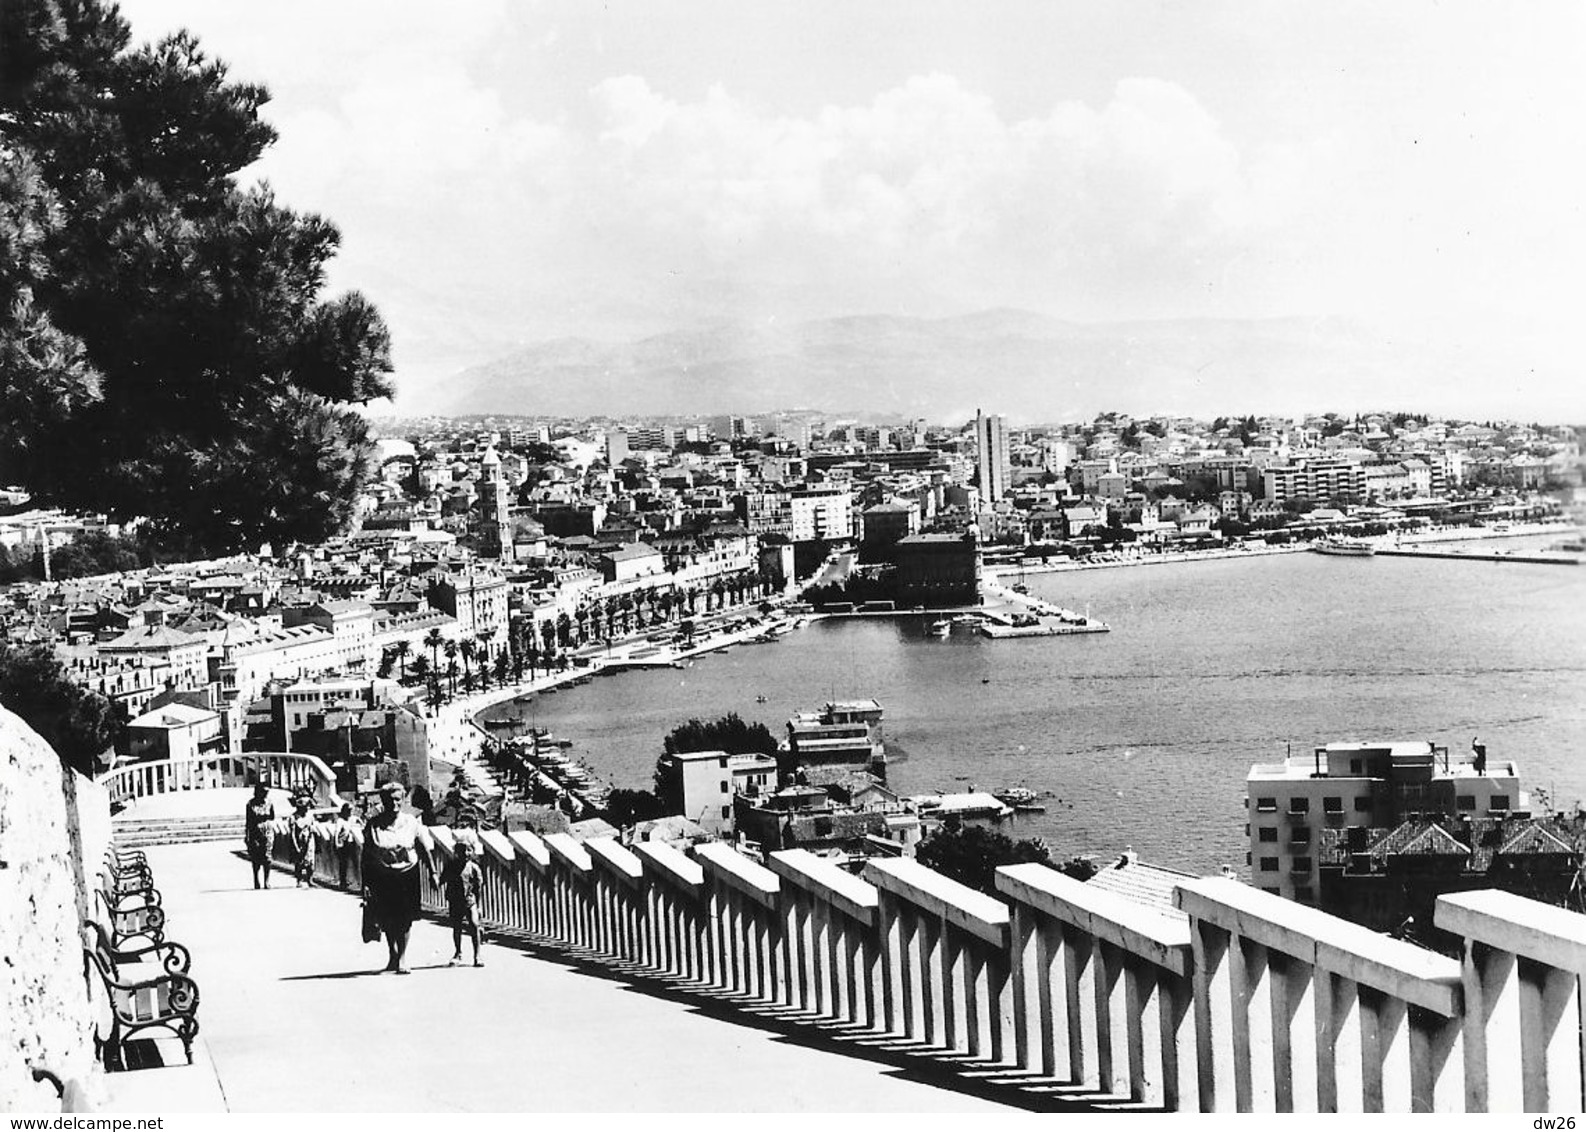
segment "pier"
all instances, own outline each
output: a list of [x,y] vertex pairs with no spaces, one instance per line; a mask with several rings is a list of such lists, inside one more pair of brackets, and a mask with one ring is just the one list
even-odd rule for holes
[[1397,557],[1453,560],[1492,563],[1514,563],[1577,566],[1582,562],[1580,556],[1574,555],[1540,552],[1472,551],[1451,551],[1423,549],[1385,548],[1375,550],[1375,557]]

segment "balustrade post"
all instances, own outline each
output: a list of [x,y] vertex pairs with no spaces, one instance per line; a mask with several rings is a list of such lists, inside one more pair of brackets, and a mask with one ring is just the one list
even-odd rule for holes
[[1109,1094],[1129,1092],[1131,1074],[1130,1047],[1131,1020],[1128,1009],[1128,989],[1124,976],[1124,957],[1121,949],[1110,943],[1097,939],[1092,943],[1096,1001],[1097,1029],[1097,1061],[1096,1076],[1098,1089]]
[[962,951],[963,977],[963,1026],[966,1050],[971,1058],[985,1058],[992,1027],[987,1024],[994,1004],[989,991],[987,948],[970,936]]
[[1192,980],[1171,973],[1159,972],[1160,1001],[1161,1069],[1164,1107],[1174,1111],[1197,1110],[1199,1093],[1195,1013]]
[[835,1020],[845,1017],[850,1004],[846,989],[841,933],[846,919],[837,907],[828,900],[822,899],[821,903],[824,909],[826,946],[824,956],[828,994],[827,1014]]
[[709,928],[708,905],[702,907],[696,902],[689,906],[690,931],[695,981],[711,982],[712,961],[710,957],[712,937]]
[[882,1032],[893,1033],[902,1032],[908,1014],[903,995],[902,956],[904,944],[899,902],[892,894],[882,890],[878,895],[879,950],[882,972]]
[[1236,1103],[1240,1112],[1276,1112],[1274,1031],[1272,1005],[1272,975],[1266,946],[1239,936],[1230,952],[1234,958],[1232,992],[1236,1074],[1235,1079]]
[[788,1004],[787,953],[788,942],[787,931],[787,910],[794,895],[785,885],[778,904],[767,912],[768,951],[767,958],[768,999],[773,1003],[783,1005]]
[[1165,1105],[1165,1091],[1163,1085],[1163,1042],[1160,1028],[1162,981],[1153,965],[1126,955],[1123,963],[1124,1003],[1128,1068],[1128,1090],[1132,1099],[1157,1107]]
[[794,961],[797,996],[796,1005],[802,1010],[809,1011],[813,1009],[816,998],[813,958],[814,906],[814,896],[800,889],[795,895],[793,936],[796,942]]
[[932,1047],[941,1046],[942,1012],[938,997],[942,979],[942,922],[934,915],[918,913],[911,908],[912,918],[916,921],[919,954],[917,992],[920,1014],[919,1038]]
[[861,954],[861,937],[864,930],[863,926],[843,915],[840,920],[840,939],[844,974],[845,1020],[852,1024],[861,1024],[864,1020],[864,988],[863,981],[866,976]]
[[960,1052],[967,1048],[966,1036],[967,996],[964,990],[964,942],[960,933],[944,920],[940,920],[938,929],[941,952],[941,1044],[950,1051]]
[[992,1061],[1000,1065],[1014,1065],[1014,1004],[1012,970],[1008,954],[1000,949],[992,949],[987,956],[990,1053]]
[[1511,1057],[1522,1048],[1520,973],[1517,955],[1473,940],[1467,940],[1462,970],[1466,1009],[1465,1057],[1467,1110],[1474,1112],[1517,1112],[1525,1110],[1524,1081],[1520,1073],[1494,1071],[1493,1052],[1500,1051]]
[[1274,989],[1279,995],[1275,1040],[1278,1071],[1277,1105],[1280,1112],[1318,1112],[1318,1082],[1321,1075],[1317,1048],[1316,973],[1312,965],[1297,958],[1285,956],[1282,971],[1275,973]]
[[1462,1110],[1464,1097],[1462,1065],[1462,1020],[1445,1018],[1425,1008],[1411,1006],[1410,1011],[1411,1106],[1414,1112],[1456,1112]]
[[825,1016],[833,1013],[829,999],[828,983],[830,910],[828,904],[818,897],[811,897],[810,961],[813,1007],[815,1013]]
[[[1094,1091],[1101,1087],[1098,1062],[1100,1027],[1095,955],[1096,941],[1087,932],[1065,924],[1062,929],[1064,961],[1065,993],[1068,1005],[1069,1078],[1089,1091]],[[1086,1052],[1086,1042],[1097,1042],[1096,1047]]]
[[1195,965],[1194,988],[1199,1095],[1202,1112],[1232,1111],[1237,1107],[1234,1013],[1232,982],[1232,935],[1216,926],[1191,918],[1192,946]]
[[735,993],[743,993],[746,988],[746,965],[743,952],[745,909],[745,898],[735,890],[729,889],[726,894],[727,917],[726,922],[725,955],[727,969],[729,973],[729,989]]
[[1070,1037],[1077,1017],[1071,1012],[1065,973],[1067,962],[1064,952],[1065,940],[1062,925],[1051,917],[1040,916],[1037,923],[1037,978],[1040,1066],[1042,1075],[1072,1081],[1077,1073],[1070,1056]]
[[1556,968],[1523,958],[1519,962],[1520,969],[1521,1055],[1526,1112],[1547,1112],[1579,1107],[1582,1101],[1583,1057],[1581,1021],[1580,973]]
[[1032,1068],[1031,1049],[1031,1033],[1032,1015],[1039,1019],[1039,1007],[1034,994],[1036,982],[1035,912],[1024,903],[1014,903],[1011,914],[1010,939],[1010,965],[1014,1063],[1021,1071]]
[[1410,1065],[1407,1005],[1403,1000],[1370,988],[1361,988],[1365,1095],[1365,1107],[1367,1112],[1405,1112],[1410,1110]]
[[719,926],[722,909],[717,887],[713,881],[707,880],[708,893],[704,916],[705,942],[705,952],[704,959],[707,984],[713,986],[719,985],[719,953],[720,935]]

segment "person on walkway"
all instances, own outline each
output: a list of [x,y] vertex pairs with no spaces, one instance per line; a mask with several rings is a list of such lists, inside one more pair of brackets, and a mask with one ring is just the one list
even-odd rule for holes
[[312,887],[316,838],[314,817],[311,812],[312,798],[301,794],[293,798],[294,812],[288,823],[288,831],[295,884],[299,887]]
[[333,826],[332,839],[337,863],[339,887],[344,890],[348,887],[348,873],[352,863],[360,854],[363,842],[362,828],[353,815],[353,809],[350,803],[344,803]]
[[415,816],[400,810],[406,791],[399,783],[389,782],[380,788],[382,808],[366,824],[362,857],[364,895],[386,940],[390,959],[384,970],[407,975],[404,959],[412,924],[421,914],[419,865],[433,873],[431,836]]
[[483,967],[480,956],[481,934],[478,911],[482,893],[482,873],[475,858],[476,850],[474,841],[467,837],[457,837],[454,854],[442,871],[441,880],[447,899],[454,944],[454,953],[448,965],[455,966],[462,962],[462,937],[466,934],[472,943],[473,967]]
[[263,782],[255,784],[253,797],[245,806],[245,846],[252,870],[253,884],[255,890],[261,888],[261,874],[264,888],[270,887],[271,864],[269,859],[272,836],[272,826],[276,817],[273,806],[269,799],[267,785]]

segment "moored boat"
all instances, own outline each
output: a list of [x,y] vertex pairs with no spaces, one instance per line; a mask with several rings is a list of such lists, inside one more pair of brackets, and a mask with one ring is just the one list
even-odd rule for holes
[[1312,544],[1311,549],[1318,553],[1343,556],[1372,556],[1377,552],[1374,543],[1359,539],[1351,539],[1334,536],[1329,536]]
[[943,638],[950,636],[952,625],[951,620],[945,619],[933,622],[928,629],[929,634],[936,637]]

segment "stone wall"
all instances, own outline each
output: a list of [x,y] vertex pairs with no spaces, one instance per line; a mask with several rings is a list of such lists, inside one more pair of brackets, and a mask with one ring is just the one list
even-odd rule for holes
[[88,1080],[95,1071],[92,1046],[93,1019],[84,979],[80,930],[83,890],[78,887],[86,858],[92,871],[98,855],[84,857],[83,838],[103,851],[102,836],[108,832],[108,814],[95,813],[103,804],[102,792],[85,782],[80,792],[52,749],[16,716],[0,708],[0,1021],[0,1112],[56,1110],[60,1104],[52,1086],[33,1082],[29,1066],[47,1066],[62,1078]]

